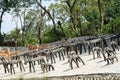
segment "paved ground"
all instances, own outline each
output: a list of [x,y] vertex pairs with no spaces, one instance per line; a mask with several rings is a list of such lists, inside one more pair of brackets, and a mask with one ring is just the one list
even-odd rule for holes
[[73,67],[75,68],[71,70],[68,63],[67,64],[67,59],[66,57],[65,61],[59,61],[57,58],[57,63],[56,63],[52,65],[56,68],[54,69],[56,70],[45,73],[42,72],[41,69],[40,65],[37,65],[35,66],[36,72],[29,73],[29,70],[28,65],[25,65],[26,71],[24,72],[20,72],[20,71],[19,67],[14,66],[16,67],[16,74],[11,75],[10,73],[5,74],[4,71],[4,69],[2,65],[0,65],[0,79],[6,79],[21,78],[28,78],[43,77],[59,76],[75,75],[82,74],[102,73],[120,73],[120,51],[116,52],[118,53],[117,55],[119,62],[114,61],[116,62],[113,64],[106,65],[107,63],[107,62],[103,60],[103,56],[100,60],[100,58],[98,58],[94,60],[92,54],[90,55],[88,55],[88,53],[83,54],[85,55],[81,55],[81,57],[84,61],[86,65],[84,65],[81,63],[80,62],[80,66],[78,69],[75,64]]

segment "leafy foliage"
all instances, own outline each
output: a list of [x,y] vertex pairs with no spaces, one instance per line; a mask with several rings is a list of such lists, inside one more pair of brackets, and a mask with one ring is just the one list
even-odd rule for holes
[[[4,9],[5,11],[9,11],[12,9],[15,13],[13,14],[16,14],[15,17],[18,17],[18,15],[20,16],[22,21],[21,20],[22,26],[21,24],[21,29],[15,29],[9,33],[7,35],[7,39],[12,40],[12,39],[17,40],[19,45],[22,45],[22,36],[24,36],[25,46],[26,45],[31,43],[34,44],[38,44],[39,36],[42,40],[42,43],[46,43],[53,42],[58,40],[58,36],[61,39],[65,37],[67,38],[72,37],[79,36],[94,35],[98,35],[101,28],[100,26],[101,22],[100,21],[101,17],[98,3],[98,0],[45,0],[49,3],[48,1],[52,1],[54,3],[51,3],[49,7],[44,7],[42,3],[42,8],[37,3],[37,1],[40,2],[40,1],[45,2],[45,1],[41,0],[1,0],[0,5],[0,12]],[[100,0],[101,8],[102,12],[103,22],[102,34],[120,33],[120,0]],[[26,12],[24,11],[25,9],[26,11]],[[4,40],[1,38],[0,38],[0,39]],[[13,9],[14,7],[14,11]],[[53,22],[54,20],[54,24]],[[56,35],[57,33],[57,37]]]

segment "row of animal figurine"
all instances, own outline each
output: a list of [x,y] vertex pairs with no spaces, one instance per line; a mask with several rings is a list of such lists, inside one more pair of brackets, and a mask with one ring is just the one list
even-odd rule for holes
[[[15,70],[14,65],[18,65],[20,68],[21,72],[24,71],[25,71],[24,65],[29,64],[29,71],[32,72],[32,68],[34,73],[35,71],[35,67],[34,67],[37,61],[41,66],[41,70],[44,72],[52,70],[50,69],[54,70],[55,70],[55,69],[52,63],[56,63],[56,57],[59,57],[59,60],[65,60],[65,56],[67,55],[68,63],[70,64],[70,68],[73,69],[73,62],[75,63],[78,68],[79,66],[79,62],[82,62],[83,65],[85,65],[85,62],[84,61],[77,52],[76,49],[75,45],[73,46],[70,45],[70,47],[69,51],[66,46],[58,46],[52,47],[48,44],[44,44],[46,45],[31,45],[27,46],[29,49],[29,51],[22,51],[24,52],[19,51],[11,52],[9,48],[8,48],[5,50],[1,50],[0,53],[1,64],[3,64],[5,72],[5,73],[10,72],[11,74],[15,73]],[[95,59],[95,53],[96,53],[98,58],[101,58],[101,54],[106,62],[107,60],[107,64],[112,63],[114,63],[115,59],[118,61],[116,54],[116,47],[119,50],[117,43],[114,41],[113,40],[110,44],[112,48],[106,47],[104,49],[98,46],[96,46],[92,47],[93,58]],[[24,59],[24,64],[23,62]],[[10,68],[9,66],[10,64]],[[68,54],[67,52],[68,51]]]

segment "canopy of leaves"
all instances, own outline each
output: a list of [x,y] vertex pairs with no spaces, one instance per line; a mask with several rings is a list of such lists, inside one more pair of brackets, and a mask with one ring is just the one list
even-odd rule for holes
[[[100,13],[98,5],[98,0],[50,0],[42,1],[41,5],[42,4],[42,7],[46,9],[46,11],[50,12],[50,14],[55,22],[55,25],[53,25],[52,20],[48,14],[38,5],[36,1],[40,2],[41,0],[1,0],[0,5],[0,11],[4,10],[5,11],[10,11],[10,9],[15,8],[13,11],[15,11],[21,13],[21,14],[18,15],[21,16],[23,20],[22,23],[25,23],[21,26],[24,27],[24,32],[25,40],[26,44],[32,43],[33,44],[38,44],[38,38],[39,36],[42,38],[42,42],[45,43],[52,42],[58,40],[57,38],[58,37],[61,39],[65,37],[67,38],[76,36],[76,33],[78,36],[93,35],[98,35],[98,33],[100,29]],[[103,20],[103,34],[120,33],[120,0],[101,0],[101,5]],[[18,42],[21,42],[22,31],[22,27],[20,30],[19,28],[19,36],[16,35],[18,35],[17,33],[18,31],[16,29],[12,31],[8,34],[6,35],[9,35],[8,39],[11,39],[10,36],[13,38],[18,40]],[[54,2],[48,7],[43,6],[44,1],[45,2],[49,2],[50,1]],[[56,36],[54,30],[54,26],[56,26],[56,33],[58,34],[56,38]],[[26,10],[26,12],[22,13],[24,11],[22,10]],[[38,31],[40,31],[39,35],[38,33]],[[17,17],[17,15],[14,16]],[[62,23],[57,23],[60,22]],[[24,17],[23,15],[24,13]]]

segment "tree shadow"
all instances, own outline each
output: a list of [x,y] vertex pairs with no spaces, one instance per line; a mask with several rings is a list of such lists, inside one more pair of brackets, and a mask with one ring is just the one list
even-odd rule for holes
[[96,60],[94,59],[88,59],[90,60],[86,60],[89,61]]
[[23,74],[26,75],[30,74],[30,72],[29,72],[25,73]]
[[2,76],[0,76],[0,78],[11,76],[13,75],[10,74],[6,74]]
[[99,63],[104,62],[104,60],[101,60],[96,63]]
[[66,72],[72,69],[70,69],[70,68],[65,70],[62,72]]
[[66,62],[61,65],[64,65],[68,63],[69,62]]
[[109,65],[107,64],[106,64],[100,67],[105,67]]
[[41,72],[38,74],[43,74],[48,72]]
[[109,66],[114,64],[110,63],[108,64],[106,64],[100,67],[104,67]]

